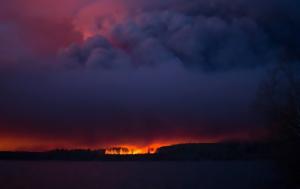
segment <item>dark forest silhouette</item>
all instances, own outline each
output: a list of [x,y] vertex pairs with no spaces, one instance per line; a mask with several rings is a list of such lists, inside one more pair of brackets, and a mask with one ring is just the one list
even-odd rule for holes
[[[105,154],[105,149],[93,150],[67,150],[61,149],[44,152],[0,152],[0,159],[13,160],[50,160],[81,161],[79,160],[88,161],[134,161],[138,160],[143,161],[150,161],[187,160],[233,160],[274,159],[273,144],[269,143],[250,143],[228,142],[226,143],[221,143],[207,144],[203,143],[199,144],[181,144],[169,146],[165,146],[157,149],[156,153],[136,154],[128,154],[124,155],[118,154]],[[117,150],[118,152],[123,149],[116,147],[111,150]]]

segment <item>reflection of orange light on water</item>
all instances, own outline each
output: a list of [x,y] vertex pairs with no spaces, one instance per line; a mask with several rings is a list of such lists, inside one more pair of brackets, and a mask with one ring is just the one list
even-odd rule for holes
[[132,154],[130,155],[141,154],[151,154],[155,153],[156,149],[152,147],[146,147],[142,148],[134,147],[113,147],[105,150],[105,154],[112,155],[127,155]]

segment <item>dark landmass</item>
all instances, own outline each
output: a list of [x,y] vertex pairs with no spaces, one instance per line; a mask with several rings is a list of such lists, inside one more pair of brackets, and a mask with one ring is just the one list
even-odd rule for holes
[[170,146],[162,147],[157,150],[157,153],[165,158],[178,159],[178,160],[182,159],[197,160],[205,159],[210,160],[236,160],[243,159],[241,160],[252,159],[272,159],[274,156],[274,151],[273,144],[269,143],[235,143],[227,142],[229,143],[205,144],[181,144]]
[[275,156],[276,145],[272,143],[241,143],[229,142],[227,143],[203,144],[181,144],[161,147],[153,154],[119,155],[111,155],[105,154],[105,149],[93,150],[66,150],[62,149],[43,152],[23,152],[19,151],[15,152],[7,151],[0,152],[0,160],[51,160],[74,161],[178,161],[195,160],[193,161],[202,160],[244,160],[267,159],[274,159],[276,155]]

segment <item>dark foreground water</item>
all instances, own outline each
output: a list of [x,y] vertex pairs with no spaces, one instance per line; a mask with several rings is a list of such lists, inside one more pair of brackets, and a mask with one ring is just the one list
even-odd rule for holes
[[282,189],[281,180],[280,176],[277,174],[276,167],[270,162],[240,161],[212,161],[190,162],[45,162],[0,161],[0,189],[97,189],[228,189]]

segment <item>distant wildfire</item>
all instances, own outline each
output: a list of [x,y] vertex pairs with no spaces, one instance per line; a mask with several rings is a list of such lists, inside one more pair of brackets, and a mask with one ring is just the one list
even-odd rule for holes
[[123,154],[149,154],[155,153],[157,149],[164,146],[168,146],[177,144],[190,143],[218,143],[218,142],[234,140],[239,141],[250,141],[259,140],[263,138],[267,135],[265,132],[261,132],[260,135],[257,133],[252,133],[231,134],[220,136],[193,136],[195,137],[179,136],[167,137],[157,136],[157,139],[150,140],[146,138],[137,138],[128,143],[129,140],[123,138],[118,135],[119,139],[114,139],[103,141],[94,141],[91,143],[84,141],[80,141],[78,137],[69,137],[71,138],[63,137],[62,138],[44,137],[24,136],[2,135],[0,138],[0,151],[44,151],[58,149],[69,149],[67,150],[76,149],[105,149],[105,153],[108,154],[122,155]]
[[0,10],[0,150],[15,150],[44,151],[58,148],[71,149],[106,149],[106,154],[135,154],[154,153],[159,147],[181,143],[211,143],[232,140],[254,140],[267,138],[273,130],[268,117],[256,107],[262,85],[278,62],[299,62],[300,42],[299,38],[300,14],[297,8],[300,3],[294,0],[270,1],[266,4],[259,0],[118,0],[2,0]]

